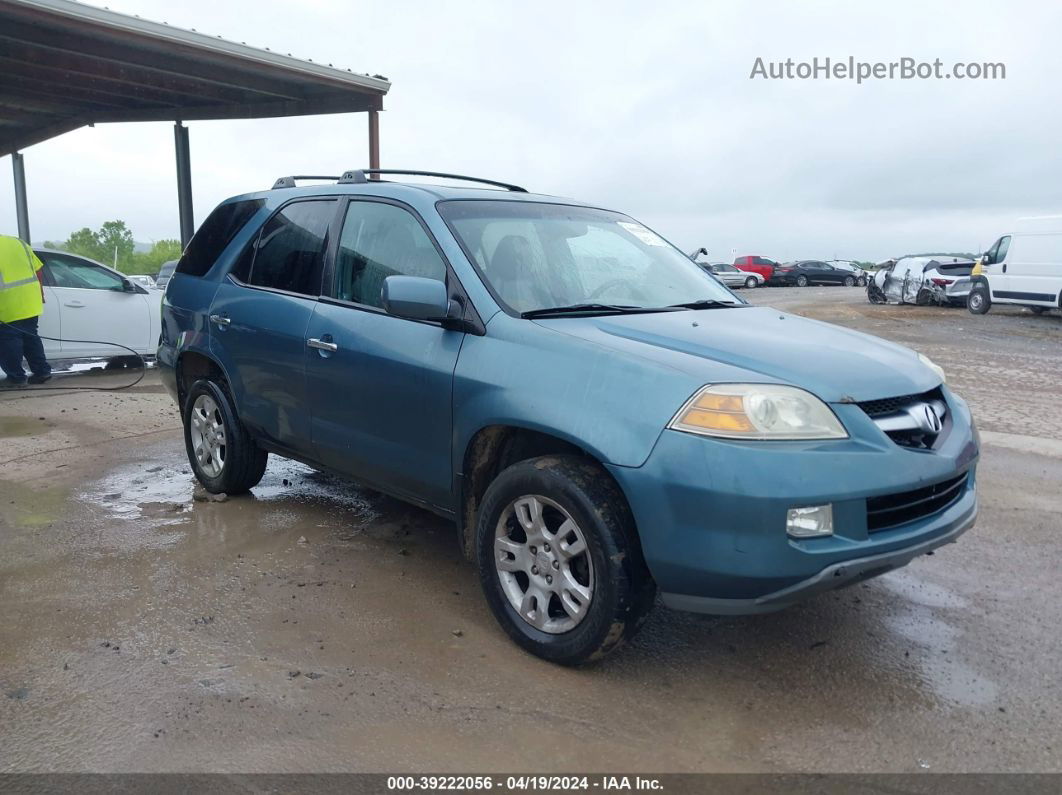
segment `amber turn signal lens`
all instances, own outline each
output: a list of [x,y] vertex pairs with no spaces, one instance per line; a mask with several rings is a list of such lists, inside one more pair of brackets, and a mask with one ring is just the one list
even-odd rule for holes
[[744,413],[735,413],[719,411],[709,411],[692,408],[683,416],[683,423],[689,425],[708,430],[739,432],[753,432],[755,428]]

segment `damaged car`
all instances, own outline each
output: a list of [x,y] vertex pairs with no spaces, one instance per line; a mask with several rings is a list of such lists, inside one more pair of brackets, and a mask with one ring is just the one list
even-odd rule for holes
[[257,486],[272,455],[295,459],[420,506],[453,522],[457,544],[476,568],[487,603],[504,632],[519,646],[551,662],[572,665],[598,660],[634,636],[659,596],[669,608],[714,614],[763,614],[894,569],[960,537],[976,521],[978,440],[969,408],[926,356],[875,337],[744,301],[656,232],[621,212],[478,178],[378,169],[349,171],[330,184],[302,186],[285,176],[270,190],[233,197],[213,211],[188,245],[166,289],[158,360],[163,379],[181,411],[187,456],[197,479],[209,492],[239,494]]
[[891,261],[877,271],[867,285],[868,299],[871,303],[881,303],[964,306],[972,286],[970,277],[975,263],[970,259],[952,256],[913,256]]

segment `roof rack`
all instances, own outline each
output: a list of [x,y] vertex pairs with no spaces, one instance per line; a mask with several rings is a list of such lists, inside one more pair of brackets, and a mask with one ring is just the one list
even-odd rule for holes
[[520,186],[493,180],[449,173],[417,170],[383,169],[359,169],[346,171],[338,180],[338,184],[360,184],[368,181],[366,175],[374,174],[379,175],[398,175],[427,176],[431,177],[453,179],[490,185],[510,191],[528,193],[526,189]]
[[272,189],[289,188],[295,188],[297,180],[320,180],[335,181],[340,180],[340,177],[332,176],[310,175],[296,175],[292,176],[284,176],[277,179],[273,184]]
[[490,185],[510,191],[528,193],[526,189],[520,186],[493,180],[462,175],[440,172],[413,170],[385,169],[354,169],[345,171],[341,176],[324,176],[304,175],[286,176],[278,178],[273,185],[272,189],[289,188],[296,187],[296,180],[321,180],[334,181],[338,184],[363,184],[369,182],[367,175],[396,175],[425,176],[458,180]]

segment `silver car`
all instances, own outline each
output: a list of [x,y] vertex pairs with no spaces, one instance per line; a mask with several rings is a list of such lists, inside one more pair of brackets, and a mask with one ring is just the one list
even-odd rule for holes
[[762,286],[765,277],[757,273],[743,271],[730,264],[722,263],[696,263],[702,268],[715,276],[727,286],[734,288],[753,288]]

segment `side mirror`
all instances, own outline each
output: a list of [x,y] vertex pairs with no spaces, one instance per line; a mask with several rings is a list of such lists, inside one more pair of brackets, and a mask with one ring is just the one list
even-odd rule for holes
[[458,320],[461,315],[461,309],[457,302],[449,300],[446,284],[438,280],[420,277],[393,275],[385,278],[381,292],[383,308],[391,315],[416,320],[437,321]]

